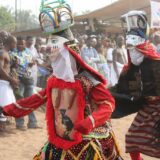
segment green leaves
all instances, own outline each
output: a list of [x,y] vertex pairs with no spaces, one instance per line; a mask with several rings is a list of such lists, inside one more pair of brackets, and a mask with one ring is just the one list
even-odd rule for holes
[[13,31],[15,27],[14,17],[10,9],[8,9],[5,7],[0,7],[0,29],[9,31]]

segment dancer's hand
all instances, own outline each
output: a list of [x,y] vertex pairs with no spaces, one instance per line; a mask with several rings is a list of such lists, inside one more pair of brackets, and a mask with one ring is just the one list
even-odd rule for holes
[[76,124],[74,128],[79,132],[85,135],[86,135],[90,132],[92,131],[93,127],[92,123],[89,117],[81,121],[77,124]]

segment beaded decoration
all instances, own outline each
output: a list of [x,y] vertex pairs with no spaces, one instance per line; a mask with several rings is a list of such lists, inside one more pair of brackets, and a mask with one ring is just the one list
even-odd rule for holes
[[65,42],[65,43],[67,46],[69,48],[76,52],[76,53],[80,55],[80,50],[75,41],[76,40],[72,40],[72,41]]
[[[47,146],[43,146],[46,148],[44,153],[45,155],[45,159],[48,160],[88,160],[103,160],[107,159],[110,160],[114,160],[121,159],[119,155],[116,147],[114,143],[114,139],[111,134],[108,138],[106,138],[97,141],[96,139],[88,140],[84,140],[80,143],[67,150],[63,150],[55,147],[55,146],[50,143],[47,144]],[[43,156],[42,155],[43,149],[42,149],[39,154],[37,154],[34,158],[34,160],[44,160],[40,158]]]

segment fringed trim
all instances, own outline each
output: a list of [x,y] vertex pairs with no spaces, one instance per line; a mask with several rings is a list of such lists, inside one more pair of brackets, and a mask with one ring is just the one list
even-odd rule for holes
[[46,99],[48,97],[46,96],[42,96],[42,95],[38,93],[34,94],[36,95],[41,99]]
[[48,100],[46,113],[47,127],[49,139],[49,142],[54,145],[58,148],[62,148],[62,149],[66,150],[79,143],[82,141],[82,134],[78,132],[75,133],[74,137],[75,141],[71,141],[65,140],[58,136],[57,135],[54,126],[54,110],[52,102],[51,93],[52,88],[59,88],[61,89],[68,88],[76,90],[77,96],[78,114],[77,121],[74,123],[77,123],[84,119],[85,98],[85,97],[81,83],[79,81],[73,82],[75,83],[66,82],[62,80],[61,80],[53,77],[49,79],[47,85],[47,94]]
[[92,123],[93,129],[95,126],[95,121],[92,115],[90,115],[88,116]]

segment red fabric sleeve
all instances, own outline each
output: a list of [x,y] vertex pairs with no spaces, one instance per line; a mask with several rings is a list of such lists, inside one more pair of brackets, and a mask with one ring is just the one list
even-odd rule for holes
[[104,86],[103,84],[99,84],[91,90],[90,97],[94,102],[97,106],[96,112],[95,110],[91,115],[93,117],[92,121],[90,117],[88,117],[84,120],[83,120],[79,123],[75,125],[75,129],[76,129],[83,134],[88,134],[92,129],[100,126],[104,124],[111,116],[112,112],[113,112],[115,107],[115,103],[114,99],[110,93]]
[[114,99],[110,93],[104,86],[103,84],[99,84],[99,85],[92,89],[91,94],[91,99],[94,101],[97,106],[97,110],[92,113],[92,115],[94,119],[95,123],[95,127],[97,127],[103,124],[109,119],[110,119],[111,115],[115,108],[115,103]]
[[25,98],[19,100],[14,103],[8,105],[4,107],[3,108],[3,113],[7,116],[12,116],[16,118],[22,117],[29,114],[30,113],[34,110],[38,108],[38,107],[42,105],[47,101],[46,90],[47,89],[40,91],[40,92],[29,97]]

